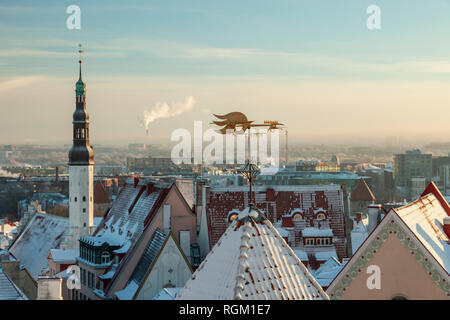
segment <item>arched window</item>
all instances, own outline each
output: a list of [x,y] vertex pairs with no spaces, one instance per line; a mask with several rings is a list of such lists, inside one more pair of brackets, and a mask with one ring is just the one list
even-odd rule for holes
[[326,218],[327,217],[325,212],[319,212],[318,214],[317,212],[316,219],[319,220],[325,220]]
[[105,251],[105,252],[102,253],[101,260],[102,264],[108,263],[110,260],[110,253]]
[[292,219],[295,221],[300,221],[304,219],[304,216],[302,211],[300,210],[302,209],[293,209],[295,210],[291,212]]

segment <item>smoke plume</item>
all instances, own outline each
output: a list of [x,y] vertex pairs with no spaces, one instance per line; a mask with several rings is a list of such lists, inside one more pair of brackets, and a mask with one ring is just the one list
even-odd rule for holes
[[150,110],[145,110],[141,122],[148,134],[149,125],[153,122],[158,119],[173,117],[181,114],[192,109],[196,102],[193,96],[187,96],[183,102],[174,102],[170,104],[166,102],[156,102],[154,107]]

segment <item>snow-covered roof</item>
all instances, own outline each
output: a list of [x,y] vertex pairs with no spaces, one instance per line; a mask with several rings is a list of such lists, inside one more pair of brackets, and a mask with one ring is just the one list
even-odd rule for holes
[[369,234],[366,223],[366,221],[362,220],[355,225],[355,226],[351,232],[351,237],[352,253],[354,254],[356,251],[362,244],[368,236]]
[[233,300],[237,299],[250,300],[257,299],[264,300],[287,299],[297,300],[316,299],[328,299],[327,295],[273,226],[258,210],[246,208],[229,226],[225,232],[178,295],[177,299],[208,300]]
[[154,262],[159,252],[160,252],[167,237],[165,233],[159,230],[156,230],[153,236],[152,240],[149,244],[140,260],[137,265],[130,278],[129,282],[126,287],[122,290],[115,292],[115,294],[119,300],[130,300],[134,297],[146,274],[151,266]]
[[50,254],[54,262],[61,263],[75,263],[76,259],[79,255],[79,250],[77,249],[65,249],[67,250],[61,249],[50,249]]
[[47,257],[50,249],[60,248],[69,229],[69,220],[66,218],[43,214],[35,214],[25,229],[11,247],[9,251],[25,267],[33,278],[37,280],[41,270],[48,267],[48,261]]
[[324,287],[328,287],[329,285],[332,281],[342,269],[345,265],[345,263],[341,263],[334,257],[330,257],[327,261],[320,266],[317,270],[313,272],[313,275],[321,286]]
[[327,250],[315,251],[314,254],[315,256],[318,261],[325,261],[332,257],[337,258],[338,256],[334,247],[335,246],[325,249]]
[[9,278],[3,271],[0,265],[0,300],[28,300],[28,299],[24,294]]
[[183,288],[164,288],[152,299],[155,300],[174,300],[181,290]]
[[445,210],[435,195],[430,193],[407,205],[406,206],[394,209],[397,214],[410,229],[418,239],[444,269],[449,273],[450,269],[450,248],[449,239],[443,229],[443,219],[448,216]]
[[283,238],[288,237],[289,237],[289,232],[284,228],[280,226],[277,226],[276,228],[278,232]]
[[301,231],[303,237],[333,237],[333,231],[329,228],[320,229],[315,227],[306,227]]

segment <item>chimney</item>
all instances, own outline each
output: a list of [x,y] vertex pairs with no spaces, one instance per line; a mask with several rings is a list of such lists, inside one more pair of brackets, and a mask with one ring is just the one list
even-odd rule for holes
[[55,277],[46,277],[41,276],[38,278],[37,285],[38,285],[37,300],[62,300],[62,293],[61,295],[62,287],[62,278]]
[[188,259],[188,260],[191,264],[190,253],[190,231],[188,230],[184,231],[179,231],[179,238],[180,246],[184,253]]
[[369,233],[373,231],[375,229],[379,222],[381,217],[382,205],[378,204],[372,204],[368,206],[368,216],[369,220],[368,225],[368,229]]
[[363,220],[363,213],[359,213],[361,212],[357,213],[356,214],[356,223],[358,223]]
[[154,183],[152,182],[148,182],[150,183],[147,183],[146,187],[146,191],[147,195],[151,194],[153,192],[154,188]]
[[171,230],[171,205],[169,204],[164,204],[163,209],[163,230],[167,235]]
[[136,188],[139,182],[139,178],[138,177],[134,177],[134,188]]
[[450,217],[444,217],[443,222],[443,226],[444,232],[447,236],[450,241]]

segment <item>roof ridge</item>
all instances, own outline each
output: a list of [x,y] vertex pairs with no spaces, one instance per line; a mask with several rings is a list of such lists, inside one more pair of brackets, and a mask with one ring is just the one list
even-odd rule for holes
[[234,289],[234,300],[242,300],[242,296],[241,294],[244,289],[243,283],[244,285],[245,276],[244,271],[245,273],[248,266],[247,260],[248,258],[247,252],[249,248],[248,242],[250,239],[249,229],[251,229],[251,225],[250,220],[247,220],[242,227],[242,231],[240,247],[240,254],[238,260],[239,260],[238,271],[236,278],[236,285]]

